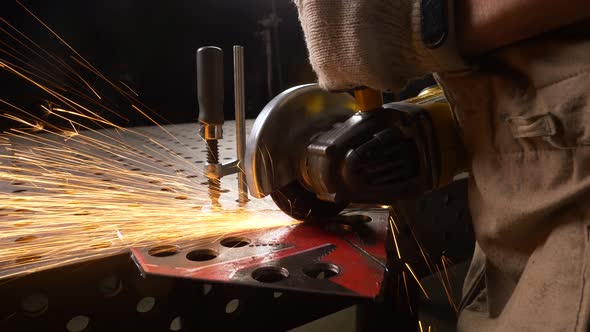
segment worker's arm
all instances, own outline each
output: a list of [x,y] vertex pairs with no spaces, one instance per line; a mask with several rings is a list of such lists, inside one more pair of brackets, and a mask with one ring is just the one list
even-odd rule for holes
[[422,0],[294,0],[297,5],[313,69],[318,75],[320,86],[330,90],[341,90],[364,86],[380,90],[399,90],[405,85],[407,80],[431,72],[442,72],[466,69],[458,55],[477,55],[581,20],[590,16],[590,0],[455,0],[455,19],[457,49],[450,38],[434,51],[423,42],[421,27],[425,24],[437,24],[429,21],[433,16],[428,14],[422,18]]
[[590,0],[582,0],[558,1],[554,0],[456,0],[457,12],[456,18],[457,32],[461,51],[465,54],[480,54],[504,46],[586,19],[590,18]]

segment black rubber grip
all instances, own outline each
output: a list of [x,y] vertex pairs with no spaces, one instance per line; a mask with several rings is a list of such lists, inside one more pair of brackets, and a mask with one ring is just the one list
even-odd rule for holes
[[198,48],[196,56],[197,70],[197,93],[199,108],[199,114],[198,118],[201,123],[216,125],[222,125],[224,121],[223,103],[224,99],[223,58],[223,52],[221,48],[210,46]]

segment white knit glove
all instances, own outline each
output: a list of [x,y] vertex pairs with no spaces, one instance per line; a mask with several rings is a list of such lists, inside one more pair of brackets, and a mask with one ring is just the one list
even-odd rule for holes
[[329,90],[345,90],[361,86],[382,90],[399,91],[409,79],[431,72],[444,71],[449,65],[440,62],[423,44],[420,36],[420,0],[293,0],[297,6],[300,20],[305,36],[311,64],[318,77],[320,86]]

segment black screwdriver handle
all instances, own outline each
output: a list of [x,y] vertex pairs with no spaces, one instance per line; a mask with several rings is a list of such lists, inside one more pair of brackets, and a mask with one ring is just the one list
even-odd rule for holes
[[224,100],[223,57],[223,51],[218,47],[209,46],[199,48],[196,55],[197,69],[197,92],[199,108],[199,114],[198,118],[200,123],[211,125],[222,125],[224,121],[223,104]]

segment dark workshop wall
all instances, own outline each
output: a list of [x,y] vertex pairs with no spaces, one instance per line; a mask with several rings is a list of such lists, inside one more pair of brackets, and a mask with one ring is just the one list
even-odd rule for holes
[[[225,50],[226,86],[225,111],[226,119],[233,119],[233,99],[232,46],[238,43],[245,46],[247,117],[253,118],[268,101],[265,46],[261,33],[263,28],[259,21],[271,14],[271,0],[192,0],[166,1],[120,0],[85,1],[64,0],[48,1],[31,0],[22,2],[58,33],[109,78],[126,83],[139,93],[139,99],[172,123],[191,122],[197,118],[195,52],[201,45],[217,45]],[[281,20],[279,27],[280,60],[283,77],[283,86],[274,85],[274,93],[290,86],[315,80],[309,67],[301,30],[297,21],[297,14],[291,0],[276,0],[276,11]],[[69,54],[60,44],[15,2],[8,0],[1,16],[48,50],[66,58]],[[0,98],[24,105],[32,110],[39,110],[39,105],[47,96],[5,72],[0,73]],[[130,121],[119,123],[126,126],[145,125],[151,124],[121,102],[120,106],[107,85],[102,85],[94,76],[87,74],[85,78],[97,86],[100,91]],[[13,41],[3,33],[0,37],[3,49]],[[11,124],[3,119],[1,127],[6,128]],[[279,75],[275,72],[273,76],[276,82]]]

